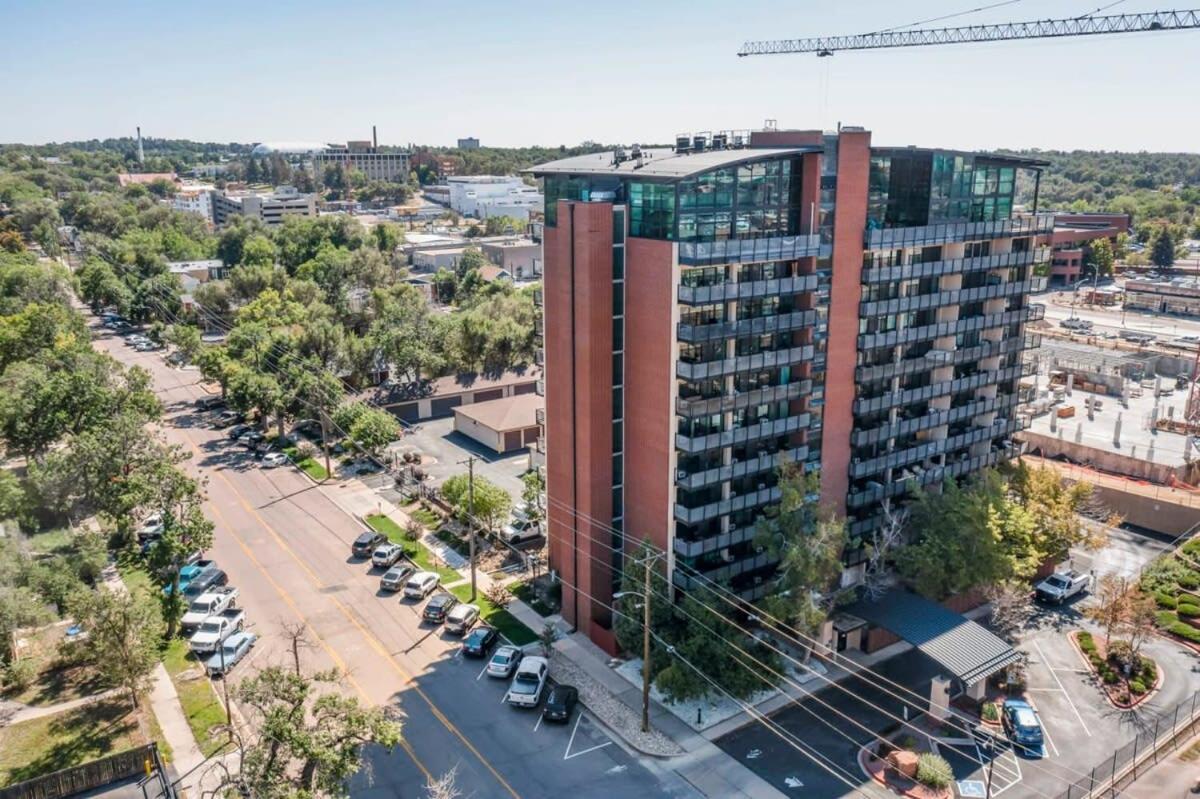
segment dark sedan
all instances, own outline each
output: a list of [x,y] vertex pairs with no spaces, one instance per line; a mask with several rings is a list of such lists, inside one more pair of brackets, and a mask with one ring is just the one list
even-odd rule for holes
[[386,537],[382,534],[369,529],[359,535],[352,545],[352,556],[359,558],[363,558],[370,557],[376,548],[387,541]]
[[495,628],[484,625],[480,625],[469,633],[462,644],[462,652],[464,656],[484,658],[498,640],[499,634]]
[[1007,699],[1003,705],[1002,720],[1004,729],[1013,743],[1015,749],[1031,758],[1039,758],[1044,756],[1044,746],[1043,731],[1037,711],[1027,702],[1017,699]]
[[222,569],[213,567],[204,570],[191,580],[183,591],[183,596],[189,601],[205,593],[211,588],[226,585],[228,581],[228,576]]
[[425,621],[435,624],[441,624],[445,619],[448,612],[459,603],[454,595],[447,593],[441,593],[434,596],[429,600],[423,612],[422,616]]
[[567,685],[555,685],[551,689],[543,709],[543,717],[544,721],[565,723],[570,720],[578,700],[578,692],[575,687]]

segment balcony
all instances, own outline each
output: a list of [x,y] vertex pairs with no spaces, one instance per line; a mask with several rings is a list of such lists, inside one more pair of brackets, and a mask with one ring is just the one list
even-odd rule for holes
[[891,266],[864,267],[861,276],[862,283],[867,284],[934,277],[1010,267],[1023,266],[1047,260],[1050,252],[1045,248],[1034,248],[1023,252],[1014,252],[956,259],[950,259]]
[[819,235],[801,235],[797,236],[781,236],[708,242],[679,242],[678,247],[678,262],[683,265],[716,265],[732,263],[750,263],[789,260],[826,254],[823,250],[832,250],[829,245],[822,246]]
[[1036,363],[1028,362],[996,370],[981,371],[976,374],[934,384],[888,393],[876,397],[854,400],[854,413],[861,415],[929,400],[936,397],[957,393],[1004,382],[1016,378],[1033,374],[1036,368]]
[[1031,279],[1017,281],[960,289],[956,289],[876,301],[865,301],[860,304],[860,316],[876,316],[912,312],[950,305],[960,305],[965,303],[1023,295],[1030,293],[1033,283]]
[[907,493],[909,484],[914,483],[921,486],[926,486],[943,482],[947,478],[965,475],[1018,456],[1024,451],[1024,445],[1019,442],[1013,442],[1001,446],[984,455],[971,458],[964,458],[948,465],[926,469],[914,467],[913,474],[902,479],[894,480],[886,485],[875,483],[863,490],[851,492],[848,497],[848,506],[852,508],[861,507],[881,501],[885,498],[898,496]]
[[698,557],[704,554],[726,548],[747,541],[752,541],[757,533],[753,527],[731,528],[728,532],[720,533],[700,539],[692,540],[682,538],[677,535],[674,539],[674,552],[681,557]]
[[963,405],[943,410],[933,410],[923,415],[899,419],[893,423],[885,423],[869,429],[856,429],[851,435],[851,445],[856,447],[879,443],[889,439],[944,425],[950,424],[991,412],[1003,412],[1015,406],[1020,398],[1015,393],[998,395],[997,397],[977,399]]
[[816,310],[806,310],[748,319],[699,325],[678,324],[677,336],[680,341],[689,342],[699,342],[717,339],[724,339],[766,334],[787,331],[814,325],[818,319]]
[[538,343],[542,343],[544,339],[544,321],[543,316],[539,315],[534,318],[533,330],[535,339]]
[[676,434],[675,443],[677,449],[687,454],[695,454],[711,450],[788,434],[807,428],[811,420],[811,414],[804,413],[775,420],[769,420],[736,429],[692,437],[682,434]]
[[866,249],[892,249],[998,238],[1044,235],[1052,233],[1054,228],[1054,218],[1052,214],[1042,214],[1034,216],[1024,216],[988,222],[946,223],[912,227],[868,230],[864,236]]
[[741,392],[735,391],[729,394],[708,398],[676,398],[676,413],[685,417],[705,416],[769,403],[794,399],[812,393],[812,380],[801,380],[781,386],[772,386]]
[[537,288],[532,291],[533,304],[536,307],[542,308],[544,303],[543,298],[543,289]]
[[973,362],[985,358],[1038,348],[1041,344],[1041,335],[1027,333],[1020,337],[1012,337],[1006,338],[997,343],[985,340],[974,346],[948,350],[933,349],[919,357],[912,357],[895,362],[857,367],[856,372],[856,382],[865,383],[888,378],[923,372],[944,366]]
[[814,274],[775,279],[720,283],[704,286],[692,286],[680,285],[678,291],[678,301],[683,304],[700,305],[740,300],[789,295],[797,293],[815,291],[818,286],[818,276]]
[[538,379],[535,384],[535,391],[536,395],[544,397],[546,396],[545,391],[545,379]]
[[1040,320],[1044,317],[1045,309],[1043,305],[1036,304],[1024,308],[988,315],[984,315],[879,333],[860,334],[858,344],[860,350],[897,346],[948,336],[1018,323]]
[[535,449],[539,454],[546,455],[546,440],[544,436],[539,436],[536,441]]
[[774,367],[790,365],[812,360],[816,351],[811,344],[787,349],[775,350],[723,359],[693,363],[682,361],[677,362],[676,376],[688,380],[697,381],[720,377],[741,372],[758,371]]
[[674,503],[674,517],[684,523],[695,524],[739,511],[779,502],[781,497],[781,490],[778,486],[749,492],[739,495],[731,495],[728,499],[706,504],[696,508],[688,508],[678,503]]
[[783,463],[804,461],[808,456],[808,448],[803,446],[772,453],[764,453],[750,459],[696,472],[688,472],[680,468],[676,475],[676,486],[688,489],[697,489],[745,476],[773,471]]
[[543,348],[539,347],[540,348],[535,349],[534,356],[534,361],[537,366],[544,366],[545,362],[545,352]]
[[535,423],[544,428],[546,420],[544,407],[535,408]]
[[685,574],[686,579],[694,580],[697,586],[707,581],[722,583],[743,574],[760,570],[773,565],[778,562],[765,553],[758,553],[752,556],[735,560],[727,565],[714,567],[709,569],[698,567],[691,567],[691,570],[702,575],[703,579],[691,577]]
[[975,428],[954,436],[921,443],[866,460],[856,461],[851,464],[850,472],[852,479],[859,479],[872,475],[879,474],[889,469],[899,468],[989,439],[1008,436],[1025,426],[1021,420],[997,419],[995,424]]

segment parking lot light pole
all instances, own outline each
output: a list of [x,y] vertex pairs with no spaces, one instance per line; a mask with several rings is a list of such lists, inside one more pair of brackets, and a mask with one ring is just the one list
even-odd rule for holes
[[469,555],[471,575],[471,600],[476,600],[476,528],[474,515],[473,486],[473,469],[476,458],[470,455],[466,460],[459,462],[468,465],[468,514],[469,540]]

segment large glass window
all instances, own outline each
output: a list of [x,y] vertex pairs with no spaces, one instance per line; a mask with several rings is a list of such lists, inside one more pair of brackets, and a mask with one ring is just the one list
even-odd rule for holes
[[629,231],[631,236],[658,239],[675,239],[675,184],[666,183],[632,182],[629,185],[629,196],[630,216]]

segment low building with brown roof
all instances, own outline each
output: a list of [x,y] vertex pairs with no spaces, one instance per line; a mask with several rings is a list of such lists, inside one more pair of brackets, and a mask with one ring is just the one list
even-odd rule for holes
[[454,408],[454,427],[456,431],[469,437],[499,454],[504,454],[532,446],[538,438],[539,428],[536,419],[537,410],[544,409],[544,397],[526,393]]
[[415,422],[433,418],[444,418],[452,415],[455,408],[518,395],[534,395],[536,384],[543,376],[542,368],[535,366],[521,366],[501,372],[487,373],[465,373],[424,380],[417,383],[388,383],[362,392],[361,398],[386,409],[405,422]]

